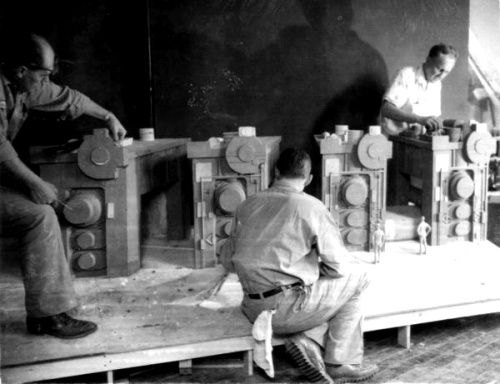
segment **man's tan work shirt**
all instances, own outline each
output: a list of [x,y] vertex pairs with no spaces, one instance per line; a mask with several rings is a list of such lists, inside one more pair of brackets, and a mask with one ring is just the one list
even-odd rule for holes
[[13,148],[11,144],[27,117],[30,109],[49,112],[58,111],[65,111],[63,118],[74,119],[91,110],[95,105],[88,97],[77,91],[67,87],[63,87],[51,82],[44,83],[40,90],[34,93],[20,93],[16,92],[11,82],[0,72],[0,163],[17,157],[17,153]]
[[342,268],[349,256],[342,242],[339,230],[329,211],[320,200],[296,189],[285,178],[274,183],[271,188],[249,197],[239,207],[236,214],[231,235],[222,248],[221,261],[226,268],[237,272],[245,293],[261,293],[278,286],[301,282],[305,285],[311,285],[317,281],[320,274],[338,277],[342,275]]

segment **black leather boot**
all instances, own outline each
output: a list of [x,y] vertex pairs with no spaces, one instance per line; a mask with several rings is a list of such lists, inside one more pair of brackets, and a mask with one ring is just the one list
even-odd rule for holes
[[62,313],[57,315],[46,317],[37,318],[31,317],[27,317],[27,326],[28,332],[37,335],[48,334],[59,338],[68,339],[84,337],[96,331],[98,327],[95,323],[88,321],[74,319],[66,313]]

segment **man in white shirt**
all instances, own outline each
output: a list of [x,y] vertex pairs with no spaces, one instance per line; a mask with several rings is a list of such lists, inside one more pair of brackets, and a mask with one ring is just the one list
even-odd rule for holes
[[440,119],[441,111],[441,82],[454,68],[458,55],[457,49],[449,45],[439,44],[432,47],[424,63],[415,67],[406,67],[400,70],[385,94],[381,110],[382,126],[384,134],[388,136],[399,134],[413,125],[417,124],[431,131],[439,128],[442,124]]

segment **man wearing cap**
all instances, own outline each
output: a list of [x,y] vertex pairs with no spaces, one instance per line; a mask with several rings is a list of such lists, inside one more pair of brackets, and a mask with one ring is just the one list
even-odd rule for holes
[[93,322],[75,319],[66,312],[78,307],[72,277],[64,251],[59,223],[54,208],[58,200],[56,187],[43,180],[21,161],[11,144],[25,121],[30,110],[62,112],[64,117],[70,119],[85,115],[104,121],[115,140],[123,138],[127,132],[115,116],[78,91],[52,83],[50,77],[56,69],[55,54],[50,44],[39,35],[30,34],[17,36],[3,45],[0,72],[0,237],[15,237],[19,242],[19,256],[25,290],[25,303],[27,315],[27,330],[33,334],[47,334],[62,338],[76,338],[88,335],[96,331],[97,325]]
[[384,134],[388,136],[400,134],[414,124],[432,131],[441,127],[441,97],[442,81],[454,68],[458,55],[457,50],[450,45],[438,44],[431,48],[425,62],[421,65],[401,69],[396,76],[384,95],[381,111],[382,126]]
[[343,245],[339,230],[330,213],[321,201],[303,192],[304,188],[311,182],[311,160],[309,154],[301,149],[288,148],[283,151],[278,159],[276,173],[277,179],[270,188],[247,198],[237,209],[230,237],[222,246],[220,258],[223,265],[229,270],[237,273],[244,292],[242,310],[253,323],[263,311],[275,310],[272,319],[272,327],[275,334],[290,335],[285,347],[303,373],[312,381],[341,382],[360,381],[372,377],[378,370],[377,365],[363,365],[362,296],[369,283],[367,271],[354,261]]

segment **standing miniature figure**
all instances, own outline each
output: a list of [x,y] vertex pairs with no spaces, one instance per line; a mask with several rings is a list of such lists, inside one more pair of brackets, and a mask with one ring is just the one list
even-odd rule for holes
[[380,223],[377,223],[376,228],[376,229],[373,234],[373,240],[375,257],[374,262],[375,264],[380,262],[380,255],[385,244],[385,235],[384,231],[380,228]]
[[427,248],[427,242],[426,240],[427,236],[431,231],[431,226],[425,222],[425,218],[423,215],[421,218],[421,222],[418,226],[417,229],[417,233],[419,237],[420,246],[419,253],[421,256],[422,252],[422,248],[424,248],[424,252],[422,253],[426,254]]

